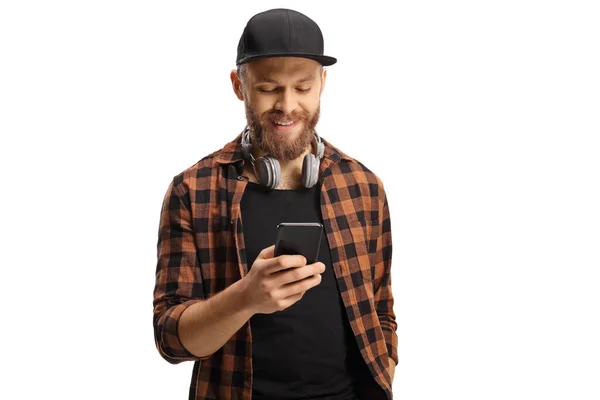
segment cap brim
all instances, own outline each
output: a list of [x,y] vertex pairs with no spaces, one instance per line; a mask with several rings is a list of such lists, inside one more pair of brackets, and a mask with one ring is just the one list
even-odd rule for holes
[[275,53],[277,54],[257,55],[245,57],[235,63],[238,65],[251,61],[264,58],[273,57],[299,57],[306,58],[314,60],[318,62],[324,66],[329,66],[335,64],[337,61],[337,59],[333,57],[322,55],[306,53]]

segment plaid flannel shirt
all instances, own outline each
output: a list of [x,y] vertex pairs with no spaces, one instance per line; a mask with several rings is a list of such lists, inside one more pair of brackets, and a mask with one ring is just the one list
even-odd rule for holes
[[[190,399],[251,399],[252,385],[251,330],[248,322],[216,352],[207,357],[196,357],[184,348],[178,337],[178,322],[183,311],[192,304],[215,295],[246,275],[248,268],[246,260],[240,204],[248,180],[242,173],[243,159],[239,135],[222,149],[210,154],[174,178],[165,194],[160,220],[153,322],[156,345],[162,357],[173,364],[191,360],[195,361],[190,389]],[[343,301],[360,352],[377,384],[383,389],[388,399],[392,399],[391,381],[388,369],[390,357],[397,365],[397,340],[390,271],[392,252],[391,224],[387,199],[381,180],[361,163],[346,155],[323,139],[325,151],[320,167],[319,182],[321,186],[320,202],[324,228],[330,247],[332,263]]]

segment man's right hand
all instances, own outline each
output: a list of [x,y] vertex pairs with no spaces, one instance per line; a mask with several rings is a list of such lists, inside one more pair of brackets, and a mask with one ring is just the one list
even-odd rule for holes
[[325,269],[325,265],[320,262],[307,265],[305,257],[301,255],[282,255],[274,257],[274,245],[261,251],[247,274],[242,280],[242,286],[246,303],[253,313],[269,314],[286,309],[301,299],[306,291],[317,285],[321,282],[321,274]]

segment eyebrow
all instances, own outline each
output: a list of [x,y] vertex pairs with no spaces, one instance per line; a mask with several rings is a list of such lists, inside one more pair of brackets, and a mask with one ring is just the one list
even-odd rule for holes
[[[269,83],[278,84],[280,83],[272,79],[265,76],[259,79],[258,79],[256,83]],[[296,83],[301,83],[313,81],[316,77],[312,74],[307,76],[296,81]]]

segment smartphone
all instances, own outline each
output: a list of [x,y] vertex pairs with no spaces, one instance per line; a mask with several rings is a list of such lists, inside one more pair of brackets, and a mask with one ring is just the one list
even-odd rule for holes
[[314,223],[281,223],[277,225],[277,235],[274,253],[275,256],[286,254],[294,255],[299,254],[305,256],[308,265],[317,262],[318,258],[322,235],[323,227],[321,223]]

